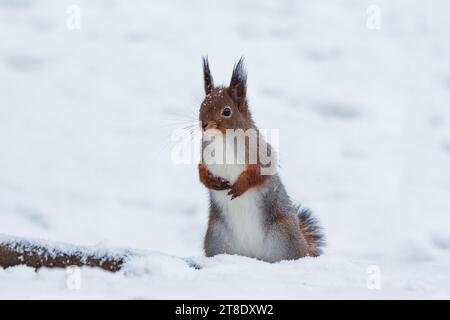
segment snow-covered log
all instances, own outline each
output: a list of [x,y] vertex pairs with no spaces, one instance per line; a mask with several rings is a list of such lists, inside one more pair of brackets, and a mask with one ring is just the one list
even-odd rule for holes
[[3,235],[0,235],[0,267],[6,268],[19,265],[24,265],[38,269],[42,267],[57,268],[63,268],[71,266],[85,266],[98,267],[108,271],[115,272],[121,269],[129,256],[134,255],[129,251],[120,249],[116,250],[112,250],[98,247],[85,247],[39,240],[27,239]]

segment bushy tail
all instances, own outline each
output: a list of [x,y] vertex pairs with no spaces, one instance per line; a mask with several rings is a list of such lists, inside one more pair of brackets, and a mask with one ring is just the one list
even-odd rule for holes
[[316,257],[320,255],[325,244],[324,236],[322,232],[322,228],[320,227],[319,222],[312,214],[312,212],[308,209],[299,207],[298,211],[298,215],[300,223],[300,228],[303,235],[307,243],[308,251],[308,256]]

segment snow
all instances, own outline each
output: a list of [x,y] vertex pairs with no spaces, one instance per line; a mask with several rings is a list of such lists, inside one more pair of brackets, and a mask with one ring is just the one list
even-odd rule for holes
[[[420,1],[275,1],[144,1],[76,0],[81,12],[81,30],[67,30],[67,7],[75,1],[0,0],[0,234],[105,248],[133,248],[147,253],[128,262],[123,270],[116,274],[89,268],[81,269],[81,288],[72,291],[67,285],[68,271],[43,269],[37,272],[22,266],[0,271],[0,298],[128,298],[375,298],[450,298],[450,107],[450,43],[448,39],[450,3],[440,0],[427,3]],[[206,228],[208,203],[206,192],[197,180],[196,164],[182,165],[171,162],[171,131],[194,123],[203,94],[201,55],[208,53],[216,84],[228,82],[234,61],[245,54],[248,73],[250,106],[260,129],[280,128],[281,175],[292,198],[312,209],[324,226],[328,244],[323,257],[270,264],[239,256],[202,257],[202,238]],[[371,30],[366,27],[366,8],[374,3],[381,9],[381,30]],[[370,285],[374,275],[380,285]]]

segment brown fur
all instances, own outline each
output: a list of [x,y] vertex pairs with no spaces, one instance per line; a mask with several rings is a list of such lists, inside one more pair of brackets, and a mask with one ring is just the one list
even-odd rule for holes
[[215,176],[208,170],[204,164],[200,164],[198,165],[199,175],[200,180],[208,189],[219,190],[225,190],[230,189],[230,183],[225,179]]
[[227,194],[232,195],[231,200],[241,195],[249,189],[263,184],[266,180],[268,176],[261,175],[261,170],[260,165],[256,164],[250,164],[246,166],[246,170],[242,172],[235,183],[231,187],[231,191]]
[[231,189],[228,194],[232,196],[231,199],[238,197],[251,188],[259,186],[263,184],[267,180],[268,176],[261,175],[261,167],[257,164],[253,164],[247,165],[246,170],[241,173],[236,182],[232,186],[227,180],[213,175],[207,168],[203,163],[198,165],[199,174],[199,178],[202,183],[209,189],[218,190],[224,190]]
[[318,235],[312,231],[314,230],[311,230],[310,226],[306,220],[300,219],[299,226],[304,238],[305,238],[307,245],[308,256],[316,257],[319,255],[317,251],[316,242],[318,241],[317,236]]
[[[216,129],[220,130],[224,134],[226,133],[226,129],[241,129],[245,130],[255,127],[248,109],[246,101],[240,102],[239,107],[237,102],[233,100],[229,93],[229,89],[222,87],[211,89],[210,93],[206,96],[200,107],[200,121],[204,130],[210,122],[214,123]],[[229,118],[222,117],[222,112],[225,106],[231,107],[232,113]]]
[[[200,121],[204,130],[211,121],[215,122],[216,128],[224,134],[226,129],[241,129],[246,130],[251,128],[255,128],[248,106],[246,95],[246,91],[247,75],[244,67],[242,57],[234,67],[232,77],[228,87],[215,87],[214,84],[207,57],[203,59],[204,86],[206,96],[200,107]],[[222,112],[225,107],[229,107],[232,111],[231,117],[223,117]]]

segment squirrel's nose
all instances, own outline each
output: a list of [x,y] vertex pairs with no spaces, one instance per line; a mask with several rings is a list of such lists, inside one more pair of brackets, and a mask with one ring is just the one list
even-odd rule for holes
[[205,131],[209,129],[216,129],[217,127],[217,123],[214,121],[202,121],[202,129]]

